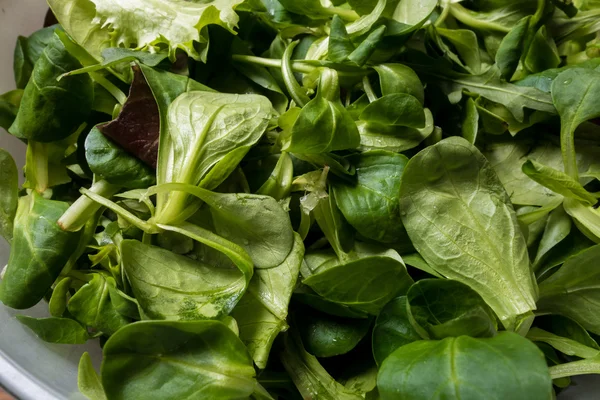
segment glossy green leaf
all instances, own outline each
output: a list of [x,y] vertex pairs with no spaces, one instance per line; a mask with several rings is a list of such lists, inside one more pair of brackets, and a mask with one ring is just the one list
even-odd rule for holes
[[450,398],[475,399],[493,397],[517,399],[533,399],[548,400],[553,398],[551,381],[543,354],[533,343],[515,333],[503,332],[492,338],[473,338],[466,336],[455,338],[447,338],[441,341],[418,341],[399,348],[385,360],[379,371],[378,378],[378,390],[382,400],[402,398],[407,399],[416,399],[442,397]]
[[540,264],[549,251],[566,238],[571,231],[572,225],[572,221],[567,214],[562,206],[559,206],[549,214],[545,227],[543,235],[540,241],[538,249],[533,263],[535,271]]
[[440,339],[447,337],[456,337],[464,335],[475,337],[493,337],[496,333],[497,327],[495,315],[479,295],[469,287],[457,281],[434,279],[423,279],[412,285],[406,296],[411,317],[416,323],[415,327],[425,338]]
[[591,358],[600,355],[600,350],[588,347],[574,340],[559,336],[543,330],[534,326],[527,334],[527,338],[535,342],[543,342],[548,344],[562,353],[571,356],[575,356],[583,358]]
[[72,280],[71,278],[64,278],[57,283],[52,291],[51,297],[49,301],[49,311],[51,316],[56,317],[62,317],[67,308],[67,303],[69,291],[71,286]]
[[69,259],[79,240],[80,234],[62,231],[56,222],[68,207],[67,203],[45,199],[35,193],[20,198],[16,217],[13,241],[7,269],[3,279],[0,283],[0,300],[6,305],[13,308],[23,309],[31,307],[40,301],[48,291]]
[[43,51],[52,39],[57,26],[53,25],[41,29],[35,32],[28,37],[18,36],[14,52],[13,68],[16,86],[20,89],[25,88],[31,76],[35,64],[41,55]]
[[154,171],[136,157],[134,157],[102,134],[95,126],[87,136],[85,143],[85,150],[86,160],[91,170],[98,176],[112,184],[132,189],[139,188],[144,188],[153,185],[156,179]]
[[[400,206],[402,219],[414,246],[432,268],[447,277],[468,285],[479,294],[500,318],[507,329],[513,329],[522,314],[526,314],[536,308],[537,289],[532,277],[525,239],[520,231],[513,207],[504,188],[488,162],[475,147],[462,138],[452,137],[422,151],[410,160],[405,169],[400,190]],[[485,276],[481,275],[481,269],[486,271]],[[451,209],[452,218],[447,218]]]
[[111,300],[111,296],[109,286],[117,286],[112,278],[104,276],[100,274],[93,274],[90,281],[79,289],[70,299],[68,303],[68,308],[69,312],[73,317],[86,326],[93,328],[108,335],[112,335],[121,328],[131,322],[116,310]]
[[562,172],[532,160],[529,160],[522,165],[523,172],[532,179],[555,192],[567,197],[580,201],[587,205],[595,205],[597,201],[596,197],[584,189],[581,184],[570,176]]
[[145,314],[154,319],[185,320],[214,319],[229,313],[241,297],[247,286],[245,277],[236,268],[216,268],[201,262],[154,246],[150,246],[134,240],[124,240],[121,245],[123,267],[129,278],[134,294]]
[[402,64],[381,64],[374,67],[379,76],[382,95],[385,96],[391,94],[402,93],[414,96],[416,98],[423,104],[424,102],[424,88],[417,74],[409,67]]
[[100,378],[95,370],[90,356],[88,352],[84,352],[81,357],[78,368],[78,387],[81,393],[89,399],[92,400],[107,400]]
[[352,184],[343,182],[333,184],[333,189],[336,203],[346,220],[362,235],[368,238],[385,243],[391,243],[403,236],[404,231],[398,206],[398,199],[400,184],[400,179],[407,161],[406,156],[386,151],[369,151],[347,158],[356,168],[356,182]]
[[565,168],[565,173],[577,180],[578,176],[574,134],[577,127],[586,121],[600,116],[600,72],[582,68],[576,68],[567,70],[558,75],[552,85],[552,98],[561,119],[561,147]]
[[36,63],[30,80],[25,89],[15,121],[9,129],[10,133],[18,137],[44,142],[49,142],[63,139],[72,134],[80,124],[85,121],[91,110],[93,98],[93,84],[88,75],[82,75],[62,80],[57,82],[57,78],[63,73],[70,70],[79,68],[80,64],[65,48],[59,37],[55,35]]
[[291,130],[290,140],[283,150],[295,153],[322,153],[338,150],[357,148],[359,144],[359,134],[355,123],[340,102],[338,75],[336,71],[331,69],[324,69],[319,80],[319,88],[316,96],[302,109]]
[[87,330],[74,320],[66,318],[58,318],[54,317],[42,318],[35,318],[19,314],[16,318],[23,324],[33,331],[41,340],[51,343],[66,344],[84,344],[89,338]]
[[378,125],[382,125],[386,127],[393,126],[403,126],[417,129],[425,126],[425,115],[423,108],[418,99],[411,95],[399,93],[384,96],[374,101],[366,107],[360,115],[360,120],[367,122],[369,124]]
[[254,368],[244,346],[240,340],[227,326],[217,321],[176,322],[172,321],[145,321],[131,324],[120,330],[107,341],[103,350],[104,357],[101,370],[102,383],[108,399],[145,399],[150,392],[154,397],[167,400],[174,400],[184,398],[203,398],[220,399],[247,398],[253,391],[256,384]]
[[600,374],[600,356],[597,355],[591,358],[586,359],[553,366],[549,368],[550,374],[553,379],[557,379],[565,377],[582,375],[591,374]]
[[[356,258],[341,262],[335,258],[330,260],[315,270],[313,265],[312,274],[304,279],[303,283],[310,287],[326,299],[375,315],[379,312],[388,301],[397,296],[405,293],[412,281],[401,258],[395,251],[390,249],[383,251],[378,247],[363,245],[356,243]],[[369,277],[368,281],[363,280],[365,276]]]
[[307,309],[300,309],[295,318],[300,336],[307,351],[311,354],[317,357],[331,357],[347,353],[357,346],[357,345],[367,333],[371,324],[371,319],[355,319],[336,317],[306,308]]
[[376,320],[372,335],[372,345],[373,355],[378,365],[381,366],[385,359],[397,349],[402,346],[422,339],[411,323],[408,310],[408,304],[406,296],[401,296],[389,302],[381,311]]

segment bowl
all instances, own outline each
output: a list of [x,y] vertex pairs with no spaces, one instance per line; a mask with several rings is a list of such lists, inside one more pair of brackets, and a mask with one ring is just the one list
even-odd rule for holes
[[[97,341],[91,341],[82,346],[49,344],[40,340],[29,330],[16,320],[15,315],[22,314],[37,317],[48,316],[47,305],[43,302],[28,310],[11,310],[0,303],[0,385],[17,398],[23,400],[71,400],[86,399],[77,390],[77,370],[79,359],[84,351],[88,351],[91,355],[97,370],[100,364],[101,352]],[[14,88],[14,82],[12,65],[14,44],[19,35],[26,36],[42,27],[45,15],[48,8],[45,0],[0,0],[0,94]],[[575,379],[575,384],[559,395],[558,400],[596,400],[600,395],[600,380],[596,374]],[[0,128],[0,147],[8,150],[13,156],[19,167],[25,164],[25,147],[23,143],[8,134]],[[8,262],[9,245],[0,237],[0,269]]]

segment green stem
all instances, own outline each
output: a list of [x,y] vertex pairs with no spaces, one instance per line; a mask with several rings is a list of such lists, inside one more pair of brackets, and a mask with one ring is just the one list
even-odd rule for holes
[[482,20],[477,18],[472,15],[475,14],[458,3],[454,3],[449,6],[449,10],[451,15],[456,19],[462,23],[476,29],[497,31],[506,33],[510,32],[510,28],[494,23]]
[[600,361],[598,360],[598,356],[595,357],[590,359],[585,359],[568,363],[558,365],[550,367],[549,370],[552,379],[556,379],[566,377],[578,375],[593,374],[600,374]]
[[579,174],[577,165],[574,135],[574,130],[570,121],[563,120],[561,126],[561,150],[563,158],[565,173],[579,182]]
[[47,189],[49,184],[48,163],[47,144],[30,140],[28,143],[27,154],[26,176],[34,185],[33,189],[39,193],[43,193]]
[[[75,201],[59,219],[58,224],[63,230],[72,232],[80,230],[101,206],[83,194]],[[111,197],[119,191],[120,187],[111,184],[104,180],[99,180],[92,185],[90,189],[91,192],[104,197]]]
[[299,41],[294,41],[288,45],[283,55],[281,64],[282,74],[285,85],[293,100],[298,106],[303,107],[311,100],[306,94],[304,90],[298,83],[294,75],[293,69],[290,64],[291,56],[296,46],[298,45]]
[[[271,68],[282,68],[282,59],[272,59],[254,56],[235,54],[232,56],[232,60],[240,62],[259,65]],[[294,61],[291,63],[291,67],[294,72],[306,73],[310,73],[314,71],[316,67],[311,66],[301,62],[302,61]]]
[[451,5],[450,0],[443,0],[442,3],[442,12],[436,20],[434,24],[435,27],[438,27],[444,23],[446,19],[450,12]]
[[340,101],[340,89],[338,75],[337,71],[329,68],[323,69],[319,78],[318,92],[318,96],[325,99],[329,101]]
[[343,19],[346,20],[350,21],[354,21],[360,18],[360,17],[355,11],[339,7],[330,7],[328,8],[324,8],[324,11],[329,14],[333,15],[337,15]]
[[375,102],[378,98],[373,89],[370,83],[369,77],[365,76],[363,79],[362,84],[363,82],[363,88],[370,102]]

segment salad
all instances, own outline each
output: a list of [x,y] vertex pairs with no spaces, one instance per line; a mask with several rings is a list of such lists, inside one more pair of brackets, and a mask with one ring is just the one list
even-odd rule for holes
[[57,23],[16,41],[14,63],[16,89],[0,96],[0,126],[27,144],[24,185],[18,186],[20,171],[8,152],[0,149],[0,233],[11,246],[10,259],[1,276],[0,301],[9,308],[26,309],[46,301],[48,318],[16,317],[43,341],[68,345],[96,339],[104,354],[100,371],[96,371],[87,352],[80,358],[79,390],[91,400],[170,399],[505,399],[550,400],[571,384],[571,376],[600,373],[600,128],[600,1],[594,0],[47,0]]

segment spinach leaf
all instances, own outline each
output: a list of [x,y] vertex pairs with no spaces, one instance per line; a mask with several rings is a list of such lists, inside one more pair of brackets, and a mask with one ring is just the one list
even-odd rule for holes
[[137,158],[131,155],[118,145],[103,135],[100,131],[98,127],[94,127],[87,136],[85,142],[85,156],[89,167],[96,176],[112,184],[130,189],[145,188],[154,184],[156,179],[154,171]]
[[373,356],[379,367],[384,360],[397,349],[405,345],[422,339],[420,335],[410,322],[407,299],[406,296],[400,296],[389,302],[381,311],[376,320],[372,335],[372,344]]
[[[477,292],[495,312],[507,329],[513,329],[522,315],[527,314],[536,308],[537,289],[531,273],[526,243],[518,225],[513,207],[503,186],[484,156],[472,145],[462,138],[452,137],[422,151],[410,160],[405,169],[400,190],[400,208],[403,222],[414,246],[432,268],[443,275],[467,285]],[[479,273],[483,268],[486,272],[485,277]]]
[[[238,95],[196,91],[182,94],[169,106],[168,119],[169,128],[167,132],[161,131],[161,141],[159,145],[159,162],[157,172],[157,180],[159,184],[173,182],[198,185],[210,170],[231,151],[243,146],[251,146],[259,140],[267,127],[272,111],[271,103],[265,97],[256,95]],[[157,207],[157,221],[161,223],[171,223],[185,207],[188,197],[188,193],[176,192],[166,196],[165,203],[159,196]]]
[[[393,298],[406,292],[412,281],[400,256],[393,249],[383,250],[377,246],[356,243],[353,257],[342,262],[336,257],[331,257],[324,263],[313,263],[317,260],[311,260],[311,254],[307,254],[306,260],[309,265],[310,275],[304,277],[303,283],[326,299],[373,315],[377,315],[386,303]],[[368,281],[363,281],[365,276],[369,277]]]
[[547,400],[552,398],[552,384],[543,354],[533,343],[515,333],[503,332],[492,338],[473,338],[466,336],[445,339],[440,341],[418,341],[401,347],[387,357],[381,366],[378,376],[378,390],[381,400],[403,398],[409,399],[428,398],[438,396],[469,399],[493,396],[515,399],[542,399]]
[[16,318],[23,324],[33,331],[41,340],[51,343],[68,344],[84,344],[89,338],[87,330],[74,320],[67,318],[58,318],[54,317],[42,318],[35,318],[19,314]]
[[111,296],[109,286],[117,287],[114,279],[110,277],[106,277],[101,274],[93,274],[90,281],[79,289],[70,299],[68,303],[68,308],[69,312],[73,317],[86,326],[93,328],[107,335],[111,335],[130,322],[130,321],[116,310],[111,300]]
[[352,184],[345,182],[334,183],[332,187],[337,205],[347,221],[363,236],[384,243],[392,243],[404,236],[404,230],[400,216],[397,199],[399,194],[400,180],[405,166],[408,160],[405,156],[391,152],[381,151],[375,151],[365,152],[348,157],[348,161],[356,167],[356,183]]
[[557,379],[570,376],[590,374],[596,374],[600,373],[600,356],[597,355],[591,358],[581,360],[553,366],[549,368],[550,374],[553,379]]
[[423,128],[426,122],[425,115],[421,104],[414,96],[402,93],[394,93],[382,97],[367,105],[360,115],[359,119],[368,123],[368,124],[381,125],[381,129],[386,129],[382,127],[399,126],[403,126],[416,129]]
[[53,25],[39,30],[35,32],[28,37],[18,36],[14,52],[13,67],[15,81],[17,88],[24,89],[31,76],[35,64],[42,54],[43,50],[51,41],[58,26]]
[[71,287],[72,282],[72,278],[64,278],[57,283],[52,291],[51,297],[49,301],[49,311],[51,316],[56,317],[62,317],[65,312],[67,308],[67,304],[69,291]]
[[56,222],[68,207],[67,203],[46,199],[35,193],[20,198],[16,216],[13,240],[7,269],[3,279],[0,283],[0,299],[4,304],[13,308],[24,309],[31,307],[43,298],[50,288],[71,256],[72,250],[76,248],[81,234],[62,231]]
[[600,73],[593,70],[581,68],[573,68],[565,71],[558,75],[552,85],[552,99],[561,118],[561,147],[566,174],[577,180],[578,176],[574,134],[577,127],[586,121],[600,116],[599,98],[600,88]]
[[456,337],[464,335],[475,337],[493,337],[496,333],[497,327],[495,315],[479,295],[469,287],[457,281],[434,279],[423,279],[411,286],[406,296],[410,316],[415,323],[414,327],[424,338],[441,339],[448,337]]
[[535,342],[543,342],[548,344],[562,353],[571,356],[575,356],[585,358],[592,358],[600,354],[600,350],[589,347],[579,343],[577,341],[559,336],[543,330],[534,326],[527,334],[527,338]]
[[101,369],[102,383],[108,399],[138,399],[145,398],[148,392],[161,399],[202,398],[220,399],[245,398],[251,395],[256,384],[255,373],[250,359],[243,344],[231,330],[221,322],[215,321],[176,322],[171,321],[142,321],[127,326],[120,330],[107,341],[103,350],[104,357]]
[[78,367],[78,387],[81,393],[91,400],[107,400],[100,378],[95,370],[90,356],[88,352],[84,352],[81,357]]
[[317,357],[331,357],[347,353],[356,347],[369,330],[371,323],[371,319],[355,319],[336,317],[322,313],[318,311],[307,308],[298,310],[295,314],[295,320],[298,325],[298,331],[306,349],[309,353]]
[[425,95],[423,86],[417,74],[408,66],[401,64],[380,64],[373,67],[376,71],[380,80],[380,86],[383,97],[390,94],[401,93],[411,95],[418,99],[421,104],[423,104]]
[[25,88],[19,109],[15,120],[9,129],[10,133],[18,137],[41,142],[49,142],[63,139],[72,134],[87,118],[91,110],[93,99],[93,85],[89,76],[83,75],[61,80],[57,82],[57,78],[63,73],[80,67],[79,63],[66,49],[59,37],[54,35],[52,39],[36,63],[30,80]]
[[302,109],[293,125],[288,143],[284,146],[284,150],[295,153],[304,153],[308,154],[329,152],[336,150],[350,149],[358,147],[360,137],[356,125],[341,103],[338,75],[336,71],[331,69],[325,69],[321,72],[317,95]]
[[288,314],[288,307],[292,293],[296,283],[304,253],[304,245],[299,235],[295,234],[294,246],[285,261],[280,265],[274,268],[256,270],[246,292],[231,314],[237,321],[240,331],[239,336],[246,346],[256,365],[262,369],[266,367],[272,344],[279,333],[287,329],[286,318]]
[[597,334],[600,332],[600,321],[594,311],[594,306],[599,300],[599,293],[596,287],[598,278],[597,270],[594,266],[600,254],[600,245],[596,245],[577,254],[567,259],[561,268],[548,278],[540,283],[540,298],[538,302],[538,312],[558,314],[572,319],[588,330]]
[[539,244],[535,258],[533,262],[534,270],[538,269],[548,252],[568,236],[571,231],[572,225],[572,221],[565,211],[564,207],[559,206],[549,214],[549,216],[545,226],[544,232]]
[[5,150],[0,148],[0,231],[0,235],[4,237],[9,243],[12,241],[13,233],[13,222],[17,213],[18,197],[18,173],[16,164],[11,155]]
[[183,320],[215,319],[228,314],[239,300],[247,287],[246,277],[235,268],[217,268],[178,254],[133,240],[124,240],[121,244],[121,252],[123,267],[130,281],[134,294],[145,314],[154,319]]
[[581,184],[570,176],[562,172],[532,160],[529,160],[522,165],[523,172],[532,179],[555,192],[560,194],[566,197],[575,199],[582,202],[587,205],[595,205],[597,201],[596,197],[584,189]]

